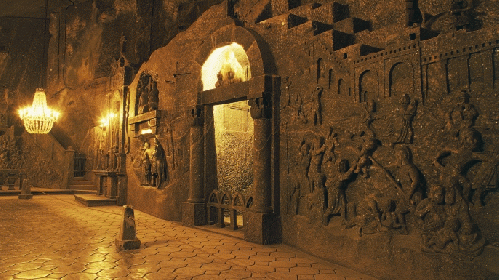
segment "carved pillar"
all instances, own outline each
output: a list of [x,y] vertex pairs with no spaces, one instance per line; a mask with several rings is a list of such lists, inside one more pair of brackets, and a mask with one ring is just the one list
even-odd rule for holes
[[271,165],[272,137],[271,133],[272,129],[271,114],[271,105],[270,98],[266,96],[258,98],[250,99],[250,111],[251,115],[254,120],[254,136],[253,157],[254,161],[253,166],[254,170],[253,187],[253,206],[246,212],[243,220],[245,224],[245,240],[261,244],[268,244],[273,243],[276,236],[276,217],[272,211],[272,178],[271,173],[272,169]]
[[189,197],[187,202],[183,203],[182,220],[184,224],[193,226],[206,224],[206,209],[204,193],[204,137],[203,130],[204,110],[203,106],[197,106],[191,109],[188,114],[191,118],[190,139],[190,162],[189,185]]
[[254,170],[254,177],[253,182],[254,186],[253,201],[253,211],[261,213],[266,213],[271,212],[271,199],[272,189],[271,182],[271,123],[269,106],[263,98],[258,98],[250,100],[251,109],[250,110],[251,115],[254,120],[254,144],[253,148]]

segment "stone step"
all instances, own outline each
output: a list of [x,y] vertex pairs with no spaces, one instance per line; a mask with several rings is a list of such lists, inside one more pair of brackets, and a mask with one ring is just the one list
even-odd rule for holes
[[82,184],[74,185],[76,184],[72,184],[68,186],[68,189],[75,190],[97,190],[97,187],[95,185],[91,184]]
[[71,180],[71,184],[76,185],[83,184],[83,185],[87,184],[85,185],[93,184],[93,182],[83,178],[80,178],[76,177]]
[[111,199],[106,197],[90,194],[74,194],[75,200],[80,203],[88,207],[105,206],[113,205],[117,205],[117,200],[115,199]]

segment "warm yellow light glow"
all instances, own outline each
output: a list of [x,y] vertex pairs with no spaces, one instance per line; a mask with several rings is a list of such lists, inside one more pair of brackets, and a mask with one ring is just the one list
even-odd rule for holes
[[49,133],[54,123],[59,118],[59,112],[51,109],[47,106],[46,97],[43,89],[37,89],[35,93],[33,102],[32,106],[28,106],[20,109],[18,111],[20,118],[24,121],[24,125],[28,133],[32,133],[43,134]]
[[234,76],[234,81],[239,81],[243,82],[249,80],[251,76],[249,61],[245,51],[243,47],[236,43],[232,43],[232,44],[224,46],[214,50],[210,55],[202,67],[202,74],[203,90],[207,90],[215,88],[218,80],[217,74],[221,73],[224,80],[228,80],[229,72],[233,72]]
[[110,123],[112,119],[116,117],[117,115],[115,113],[109,112],[106,117],[101,118],[100,121],[100,126],[103,127],[109,126]]
[[152,133],[152,129],[143,129],[139,132],[143,135],[146,134],[151,134]]

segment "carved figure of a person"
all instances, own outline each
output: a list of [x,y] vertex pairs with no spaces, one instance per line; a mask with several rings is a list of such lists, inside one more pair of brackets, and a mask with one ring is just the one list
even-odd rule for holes
[[347,188],[349,183],[354,179],[356,174],[354,172],[355,166],[350,167],[348,160],[342,159],[344,160],[339,161],[337,168],[339,172],[334,176],[328,176],[326,181],[325,186],[327,190],[327,197],[328,201],[327,205],[327,209],[324,214],[323,220],[323,224],[327,225],[331,216],[337,215],[341,215],[346,220],[346,210],[347,203],[346,196],[345,192]]
[[451,149],[447,148],[442,150],[437,156],[434,161],[434,165],[440,170],[440,177],[441,183],[446,189],[446,191],[451,191],[455,192],[463,198],[466,202],[470,202],[470,196],[472,188],[471,182],[466,178],[466,174],[470,167],[475,163],[482,160],[481,156],[475,153],[479,148],[481,141],[481,136],[477,131],[471,128],[463,129],[459,134],[459,147],[456,149]]
[[474,105],[469,103],[469,99],[470,97],[467,90],[462,90],[459,98],[459,102],[446,116],[446,127],[449,132],[451,137],[455,139],[458,137],[460,131],[464,129],[473,127],[476,119],[480,115]]
[[311,159],[310,148],[309,144],[304,141],[306,140],[303,140],[300,145],[299,156],[299,171],[302,183],[302,186],[307,186],[309,178],[308,177],[310,166]]
[[422,235],[423,241],[423,249],[429,251],[440,252],[445,249],[449,243],[457,244],[459,240],[457,233],[459,229],[459,221],[454,217],[447,214],[445,203],[444,188],[438,185],[434,185],[429,188],[428,198],[424,199],[417,207],[415,213],[416,217],[422,218],[423,224],[423,231]]
[[148,103],[149,99],[149,91],[147,87],[148,86],[143,83],[142,79],[140,79],[137,88],[136,93],[139,94],[138,107],[138,114],[142,114],[147,112],[149,111],[149,107]]
[[152,160],[152,166],[153,184],[157,187],[159,188],[163,182],[167,181],[167,169],[165,157],[165,153],[162,147],[157,138],[154,138],[154,146],[152,150],[151,156]]
[[311,186],[310,192],[313,192],[317,188],[323,188],[324,184],[324,175],[321,171],[322,162],[325,150],[325,146],[321,145],[321,141],[318,137],[312,141],[311,151],[310,149],[311,158],[309,171],[308,176],[311,182]]
[[235,78],[235,74],[233,70],[232,71],[232,67],[226,74],[227,74],[227,80],[226,82],[228,85],[236,82]]
[[399,148],[395,151],[398,165],[399,168],[396,177],[405,196],[404,203],[408,203],[412,205],[417,205],[422,199],[422,195],[421,190],[422,186],[422,182],[419,170],[412,162],[412,155],[409,148],[405,146]]
[[321,103],[320,99],[323,91],[323,87],[317,86],[314,90],[311,97],[312,97],[312,108],[311,117],[312,115],[314,125],[321,124],[322,124],[322,120]]
[[362,174],[365,178],[369,178],[368,170],[372,164],[371,160],[371,156],[378,146],[378,142],[371,131],[363,135],[363,143],[361,147],[360,146],[359,158],[356,165],[355,173]]
[[406,94],[404,94],[401,99],[400,103],[401,105],[401,116],[402,122],[400,131],[397,139],[394,144],[400,143],[411,144],[413,139],[413,130],[412,123],[417,111],[417,107],[418,103],[417,100],[410,100],[410,97]]
[[217,82],[215,83],[215,87],[217,88],[223,85],[223,75],[221,71],[220,70],[217,74]]
[[334,161],[336,160],[335,149],[339,144],[337,136],[338,136],[338,134],[333,132],[333,128],[330,128],[330,132],[325,141],[325,148],[324,161]]
[[149,91],[148,104],[150,110],[156,110],[158,109],[159,97],[159,91],[157,87],[157,83],[156,81],[152,81],[152,88],[150,92]]
[[146,185],[151,185],[152,181],[152,166],[149,154],[150,147],[149,143],[145,142],[142,151],[142,160],[144,171],[144,180],[143,184]]

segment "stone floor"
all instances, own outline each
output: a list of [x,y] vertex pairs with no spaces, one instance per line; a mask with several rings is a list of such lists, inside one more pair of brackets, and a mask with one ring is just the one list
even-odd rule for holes
[[361,274],[347,268],[318,259],[285,245],[260,246],[237,238],[202,229],[186,227],[176,222],[165,221],[135,210],[138,237],[142,242],[142,247],[137,250],[117,252],[113,241],[118,234],[122,215],[122,207],[114,206],[107,206],[88,208],[77,203],[72,195],[37,195],[31,200],[20,200],[15,197],[0,197],[0,279],[183,279],[349,279],[373,280],[374,278]]

